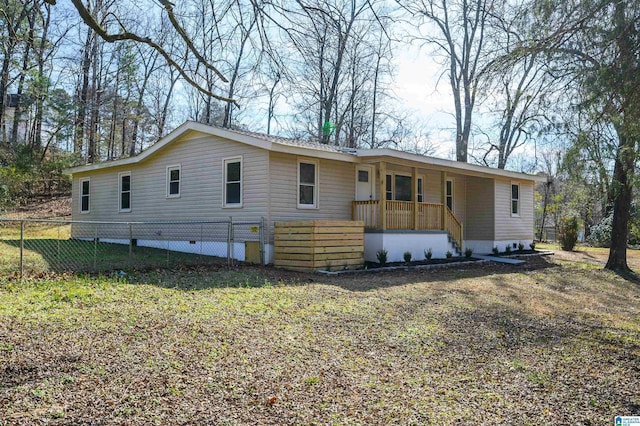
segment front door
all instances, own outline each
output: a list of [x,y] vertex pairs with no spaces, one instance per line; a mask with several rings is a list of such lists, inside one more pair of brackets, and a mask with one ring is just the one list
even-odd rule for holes
[[356,193],[355,200],[358,201],[375,200],[374,174],[374,170],[373,166],[367,165],[358,165],[356,169]]

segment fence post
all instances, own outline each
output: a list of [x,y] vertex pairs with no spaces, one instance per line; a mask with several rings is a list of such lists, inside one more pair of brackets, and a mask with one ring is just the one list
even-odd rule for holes
[[98,233],[98,226],[99,226],[96,222],[94,229],[94,240],[93,261],[93,270],[96,271],[97,269],[97,253]]
[[133,240],[132,223],[130,222],[128,223],[129,231],[129,254],[128,258],[129,262],[129,268],[133,267],[132,266],[133,260]]
[[21,220],[20,225],[20,274],[20,278],[22,281],[24,274],[24,222],[25,221]]
[[59,261],[60,261],[61,257],[60,256],[60,230],[62,225],[60,224],[58,224],[57,231],[56,254],[56,260]]
[[264,229],[265,223],[265,218],[261,216],[261,219],[259,231],[259,238],[260,260],[262,265],[266,264],[265,263],[265,243],[264,239],[265,235]]
[[203,246],[203,226],[204,226],[201,222],[200,227],[200,249],[199,253],[200,259],[199,257],[199,262],[202,262]]
[[232,247],[233,241],[233,225],[232,218],[230,215],[228,225],[228,231],[227,252],[227,263],[229,267],[231,266],[232,262],[233,251]]

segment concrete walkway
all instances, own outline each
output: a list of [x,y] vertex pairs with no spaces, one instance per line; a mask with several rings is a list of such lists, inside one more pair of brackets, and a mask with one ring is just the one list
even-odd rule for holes
[[508,258],[503,257],[491,256],[474,255],[473,257],[478,259],[487,260],[499,263],[503,263],[507,264],[518,265],[525,263],[525,261],[523,260]]

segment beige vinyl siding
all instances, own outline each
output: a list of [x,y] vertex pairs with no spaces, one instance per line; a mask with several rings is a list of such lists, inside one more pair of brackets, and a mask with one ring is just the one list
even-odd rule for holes
[[[73,218],[81,220],[122,221],[209,221],[227,219],[231,216],[235,220],[258,220],[267,214],[267,198],[268,188],[267,171],[268,155],[267,151],[240,143],[209,136],[177,141],[140,164],[87,172],[73,176]],[[223,158],[242,156],[242,176],[243,208],[222,208]],[[118,212],[118,173],[131,171],[131,213]],[[167,198],[167,166],[181,165],[181,186],[180,197]],[[90,214],[79,214],[79,179],[90,175]]]
[[318,160],[319,177],[317,190],[319,196],[317,209],[303,209],[297,208],[297,194],[298,190],[297,175],[298,160],[304,160],[306,157],[271,152],[269,162],[270,186],[270,221],[305,220],[351,220],[351,204],[355,197],[355,164],[323,159]]
[[[528,181],[513,181],[505,179],[495,179],[495,240],[499,241],[503,240],[532,239],[534,223],[533,211],[534,191],[532,182]],[[520,216],[511,216],[511,183],[520,184]]]
[[447,174],[446,179],[452,179],[454,183],[454,210],[453,212],[456,218],[466,227],[466,207],[467,203],[466,198],[466,176],[454,174]]
[[424,203],[441,203],[441,176],[440,172],[436,171],[426,170],[421,170],[421,171],[425,178],[424,189]]
[[495,195],[493,179],[474,177],[467,177],[466,182],[467,205],[466,212],[466,219],[464,225],[465,239],[474,240],[494,240],[495,226],[494,205],[494,197]]

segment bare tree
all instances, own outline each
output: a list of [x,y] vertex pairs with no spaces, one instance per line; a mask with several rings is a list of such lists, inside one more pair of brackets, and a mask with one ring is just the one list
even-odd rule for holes
[[407,2],[397,0],[398,4],[414,18],[418,19],[416,26],[417,30],[425,24],[429,24],[430,31],[424,34],[415,35],[416,39],[428,45],[434,46],[436,53],[444,58],[453,97],[456,125],[456,161],[467,162],[473,115],[476,106],[479,87],[484,67],[490,60],[490,52],[487,51],[486,42],[490,14],[494,7],[494,0],[418,0]]
[[278,33],[278,40],[270,42],[278,49],[289,53],[283,67],[281,77],[287,78],[284,83],[288,88],[288,103],[295,106],[296,113],[294,117],[299,130],[303,127],[305,136],[324,142],[354,147],[371,141],[375,123],[374,117],[378,117],[379,98],[374,101],[384,88],[382,82],[390,73],[389,64],[390,60],[389,37],[384,24],[386,13],[383,2],[353,0],[346,2],[327,0],[301,0],[293,2],[268,3],[261,12],[272,24],[269,34]]

